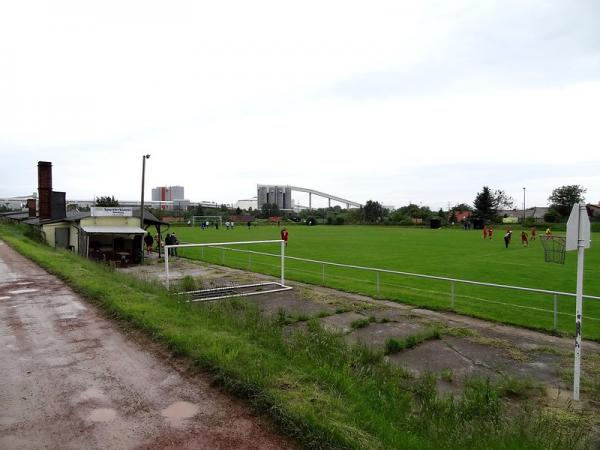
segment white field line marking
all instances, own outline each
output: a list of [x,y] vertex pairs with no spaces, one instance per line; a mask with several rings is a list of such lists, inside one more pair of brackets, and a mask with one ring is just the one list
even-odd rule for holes
[[22,294],[27,293],[36,292],[40,289],[20,289],[22,290],[18,290],[8,291],[9,294]]

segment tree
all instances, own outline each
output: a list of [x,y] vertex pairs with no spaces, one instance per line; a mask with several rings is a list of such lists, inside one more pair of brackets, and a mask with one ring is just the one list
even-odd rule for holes
[[551,207],[563,217],[568,217],[574,204],[585,201],[583,194],[588,190],[581,185],[566,185],[557,188],[552,191],[552,193],[548,199]]
[[464,203],[460,203],[451,208],[452,213],[453,212],[460,211],[473,211],[473,209],[471,206]]
[[267,218],[271,217],[280,216],[281,212],[277,204],[275,203],[266,203],[262,205],[261,210],[261,214],[263,218]]
[[117,207],[120,205],[119,204],[118,200],[113,197],[115,196],[100,196],[102,197],[97,197],[96,200],[95,206],[104,207]]
[[475,216],[485,220],[493,220],[496,218],[498,209],[502,207],[505,208],[510,208],[513,204],[513,199],[508,196],[503,190],[496,190],[492,191],[488,186],[484,186],[481,192],[477,193],[474,203],[475,209]]
[[380,222],[383,218],[385,213],[384,209],[380,203],[376,201],[368,200],[364,207],[364,215],[366,223],[375,223]]

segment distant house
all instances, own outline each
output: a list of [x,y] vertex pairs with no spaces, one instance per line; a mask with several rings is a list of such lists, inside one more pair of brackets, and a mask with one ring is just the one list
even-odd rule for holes
[[600,203],[596,205],[592,204],[587,204],[586,206],[588,214],[591,220],[596,221],[600,221]]
[[549,207],[531,207],[524,210],[522,209],[498,210],[498,216],[506,219],[510,219],[508,222],[516,223],[523,220],[524,215],[526,219],[532,219],[536,222],[543,222],[545,214],[549,211]]
[[468,219],[473,215],[472,211],[456,211],[455,210],[454,215],[456,218],[456,222],[462,222]]

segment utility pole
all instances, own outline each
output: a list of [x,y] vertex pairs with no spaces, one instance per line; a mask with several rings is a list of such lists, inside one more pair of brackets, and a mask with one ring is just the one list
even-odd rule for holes
[[526,189],[527,188],[523,187],[523,225],[525,225],[526,215],[526,205],[525,201]]
[[[141,191],[141,197],[140,220],[140,228],[144,228],[144,195],[145,175],[145,171],[146,159],[149,159],[150,155],[148,154],[143,156],[142,176]],[[141,265],[145,264],[144,263],[144,242],[142,237]],[[160,248],[160,243],[159,246]]]

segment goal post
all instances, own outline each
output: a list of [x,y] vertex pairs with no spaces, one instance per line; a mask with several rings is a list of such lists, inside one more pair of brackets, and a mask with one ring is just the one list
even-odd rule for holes
[[[196,248],[201,250],[202,257],[206,248],[219,249],[223,251],[223,262],[224,264],[225,251],[229,250],[233,252],[242,252],[250,254],[274,256],[278,261],[276,266],[278,269],[278,281],[267,280],[263,278],[254,282],[228,283],[224,286],[213,286],[203,289],[197,289],[192,291],[182,292],[180,294],[192,294],[196,298],[190,301],[214,300],[222,298],[253,295],[282,291],[292,289],[285,284],[285,241],[281,240],[262,240],[260,241],[248,241],[205,243],[189,243],[169,245],[164,245],[165,253],[165,278],[167,290],[171,288],[171,282],[173,278],[170,272],[170,260],[174,257],[173,253],[180,249],[189,249]],[[250,246],[256,244],[278,244],[280,249],[279,255],[253,251],[249,250],[239,250],[234,246]]]
[[220,216],[192,216],[192,226],[201,225],[202,223],[207,221],[211,223],[216,222],[218,222],[221,227],[222,225],[222,217]]

